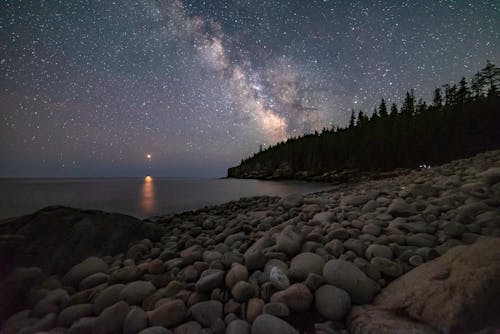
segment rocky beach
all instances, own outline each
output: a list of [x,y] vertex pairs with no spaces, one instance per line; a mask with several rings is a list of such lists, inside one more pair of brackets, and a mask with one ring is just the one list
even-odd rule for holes
[[134,333],[149,334],[228,333],[233,334],[356,333],[498,333],[500,323],[500,151],[489,151],[469,158],[388,178],[336,184],[329,190],[309,195],[244,198],[221,205],[143,221],[129,216],[59,207],[50,207],[27,216],[0,221],[0,253],[2,282],[0,286],[1,333]]

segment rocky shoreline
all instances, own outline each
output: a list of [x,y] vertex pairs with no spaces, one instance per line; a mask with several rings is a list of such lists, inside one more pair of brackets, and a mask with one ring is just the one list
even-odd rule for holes
[[[2,261],[13,255],[1,283],[2,333],[139,333],[143,334],[220,333],[240,334],[293,333],[491,333],[500,327],[500,151],[491,151],[443,165],[390,178],[335,185],[331,190],[304,196],[244,198],[221,205],[142,222],[131,217],[63,208],[50,208],[32,215],[0,222]],[[62,222],[66,226],[62,233],[54,233]]]

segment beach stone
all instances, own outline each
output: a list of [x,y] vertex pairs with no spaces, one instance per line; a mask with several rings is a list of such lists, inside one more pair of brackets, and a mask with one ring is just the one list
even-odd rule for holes
[[344,290],[350,295],[352,303],[361,304],[370,303],[373,299],[374,295],[379,291],[378,285],[362,271],[352,263],[342,260],[330,260],[325,265],[323,269],[323,277],[327,283]]
[[71,326],[68,331],[68,334],[85,334],[92,333],[94,328],[97,317],[83,317],[74,322]]
[[155,326],[151,327],[144,329],[137,334],[173,334],[172,331],[160,326]]
[[305,252],[297,255],[291,260],[289,274],[298,281],[302,281],[306,279],[309,273],[322,274],[323,267],[325,263],[322,257],[314,253],[309,252]]
[[373,257],[370,263],[376,267],[380,272],[388,276],[395,278],[400,276],[403,272],[402,267],[397,263],[386,258],[380,257]]
[[237,282],[242,281],[246,281],[248,278],[249,273],[246,267],[238,263],[236,263],[232,265],[225,278],[226,286],[231,289]]
[[278,205],[282,205],[285,209],[289,209],[300,206],[303,204],[304,198],[302,195],[298,194],[293,194],[283,197],[278,203]]
[[251,325],[246,321],[238,319],[234,320],[229,323],[228,324],[226,330],[226,334],[250,334],[251,329]]
[[[51,313],[46,315],[41,319],[37,320],[32,324],[28,326],[22,326],[22,330],[21,330],[17,333],[21,334],[25,334],[40,333],[47,330],[51,329],[57,325],[57,316],[55,313]],[[6,330],[7,331],[2,331],[2,333],[9,334],[10,333]]]
[[477,332],[488,327],[498,328],[500,321],[499,317],[500,311],[500,287],[498,283],[500,279],[500,239],[483,237],[474,244],[465,246],[458,246],[451,249],[444,255],[430,262],[420,265],[389,284],[377,297],[374,304],[379,308],[387,310],[397,314],[405,314],[417,321],[423,322],[437,329],[448,332],[467,333]]
[[339,240],[332,240],[325,245],[325,249],[332,255],[336,257],[339,257],[344,251],[344,247],[343,243]]
[[301,232],[298,228],[292,225],[287,225],[276,237],[276,246],[277,250],[281,251],[287,254],[292,256],[296,254],[300,251],[302,244],[304,240],[304,237]]
[[262,314],[254,321],[251,327],[251,334],[269,334],[271,333],[276,334],[299,334],[299,332],[289,324],[283,320],[277,317],[275,317],[269,314]]
[[429,184],[412,184],[407,188],[407,192],[411,194],[411,195],[415,197],[422,196],[427,198],[428,197],[435,197],[439,195],[439,188],[433,186]]
[[200,277],[195,286],[197,291],[202,292],[210,292],[215,289],[223,286],[225,273],[223,270],[215,269],[208,269],[203,271]]
[[416,267],[424,263],[424,262],[423,258],[419,255],[414,255],[410,257],[408,261],[411,265]]
[[135,265],[131,265],[118,269],[111,273],[109,281],[113,283],[117,283],[118,282],[122,283],[126,283],[140,279],[142,275],[142,270],[136,266]]
[[93,315],[93,308],[92,304],[80,304],[76,305],[70,306],[61,311],[57,318],[58,325],[65,327],[70,327],[72,323],[81,318],[91,316]]
[[454,222],[446,222],[442,227],[442,229],[449,237],[454,238],[460,237],[466,230],[466,229],[465,225],[460,223]]
[[192,306],[189,310],[193,318],[198,322],[204,327],[210,327],[214,323],[217,318],[222,318],[223,314],[223,306],[221,302],[213,300],[208,301],[204,301],[196,304]]
[[269,279],[272,286],[279,290],[283,290],[289,287],[290,286],[290,282],[287,276],[283,271],[283,270],[276,266],[272,266],[269,275]]
[[326,318],[332,320],[339,320],[343,319],[350,309],[351,305],[351,300],[349,294],[345,291],[334,286],[330,285],[324,285],[315,292],[315,305],[318,312]]
[[500,167],[491,167],[485,171],[478,174],[478,177],[481,179],[487,184],[491,185],[500,182]]
[[194,245],[188,248],[187,248],[180,252],[180,256],[183,261],[184,264],[192,264],[196,261],[200,261],[204,258],[202,256],[203,254],[204,248],[198,245]]
[[313,292],[317,290],[320,286],[324,284],[324,279],[321,273],[320,275],[314,273],[310,273],[307,277],[304,283],[308,288],[311,292]]
[[371,235],[375,236],[379,236],[381,232],[381,230],[379,226],[372,223],[371,223],[363,226],[362,231],[362,233]]
[[240,254],[241,253],[234,252],[230,251],[232,252],[225,252],[221,258],[221,262],[223,263],[226,268],[230,268],[234,262],[235,263],[244,264],[245,260],[244,255]]
[[312,303],[313,297],[307,286],[301,283],[297,283],[292,285],[285,290],[274,293],[271,297],[271,302],[281,302],[287,305],[291,309],[295,311],[304,311],[308,309]]
[[123,334],[135,334],[148,327],[148,317],[146,312],[141,308],[136,306],[132,306],[126,316],[124,320],[123,330]]
[[160,274],[164,272],[164,268],[163,261],[159,259],[155,259],[148,263],[147,268],[148,273],[153,274]]
[[405,217],[410,216],[416,214],[416,210],[409,204],[404,200],[400,198],[397,198],[392,201],[387,210],[387,213],[394,217]]
[[202,333],[202,327],[198,322],[194,321],[189,321],[180,325],[175,328],[173,333],[176,334],[193,334]]
[[337,228],[328,234],[333,239],[342,240],[346,240],[350,238],[350,235],[348,231],[344,228]]
[[343,243],[345,249],[348,250],[353,251],[356,255],[361,257],[365,255],[366,247],[366,246],[361,240],[352,238],[347,240]]
[[245,232],[237,232],[239,233],[232,234],[227,237],[224,241],[224,243],[228,246],[232,246],[235,242],[239,241],[243,241],[246,240],[247,237]]
[[129,311],[129,306],[126,302],[122,301],[117,303],[104,309],[102,313],[95,319],[93,334],[103,334],[122,333],[123,329],[123,324],[126,317]]
[[350,195],[343,197],[341,201],[341,205],[346,206],[360,206],[364,204],[370,200],[371,198],[370,196],[363,194],[352,194],[354,195]]
[[432,235],[425,233],[417,233],[406,238],[406,241],[407,245],[419,247],[434,247],[436,243],[436,239],[437,238]]
[[148,281],[137,281],[128,283],[120,293],[120,299],[126,302],[131,305],[139,305],[149,296],[155,292],[156,288],[152,283]]
[[80,263],[72,267],[63,277],[62,281],[65,285],[78,286],[81,280],[93,274],[102,272],[105,273],[108,269],[108,265],[101,259],[97,257],[89,257]]
[[243,281],[239,281],[241,282],[236,283],[231,290],[231,293],[236,301],[239,302],[244,302],[253,297],[256,297],[258,294],[258,289],[256,285]]
[[100,314],[105,308],[114,304],[120,300],[121,291],[125,288],[125,284],[115,284],[106,288],[100,292],[94,302],[94,310],[96,314]]
[[288,307],[285,303],[277,302],[272,302],[264,305],[262,311],[263,313],[272,315],[278,317],[286,317],[290,315],[290,311]]
[[92,288],[97,286],[108,281],[109,276],[107,274],[103,273],[95,273],[85,278],[80,282],[79,286],[79,290],[84,290]]
[[262,250],[273,245],[272,239],[267,236],[264,236],[257,241],[246,251],[244,255],[245,259],[245,265],[249,271],[253,271],[257,269],[261,269],[265,264],[267,260]]
[[246,316],[246,320],[250,322],[251,324],[261,313],[262,315],[262,310],[265,303],[262,299],[256,298],[252,298],[248,301],[247,305]]
[[371,244],[371,245],[367,247],[365,254],[366,258],[370,260],[374,257],[380,257],[384,258],[391,259],[393,255],[392,250],[388,246],[375,244]]
[[149,320],[149,324],[153,326],[162,326],[167,328],[172,327],[181,323],[187,317],[188,311],[183,301],[178,299],[175,299],[167,301],[152,311],[147,312]]
[[394,313],[389,311],[383,310],[372,305],[365,305],[361,306],[356,306],[352,307],[347,320],[349,331],[352,334],[378,334],[382,333],[393,334],[405,333],[420,334],[439,334],[440,332],[428,325]]

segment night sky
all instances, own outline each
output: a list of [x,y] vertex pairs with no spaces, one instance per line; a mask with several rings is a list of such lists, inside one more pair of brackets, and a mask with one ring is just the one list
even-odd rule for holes
[[370,113],[382,97],[399,104],[407,90],[414,89],[416,96],[430,100],[432,91],[439,85],[470,77],[485,65],[487,59],[500,64],[500,10],[498,1],[392,1],[339,1],[195,0],[142,1],[116,0],[29,1],[0,0],[0,176],[141,176],[147,174],[158,176],[223,176],[228,168],[259,149],[289,137],[336,125],[346,126],[352,107]]

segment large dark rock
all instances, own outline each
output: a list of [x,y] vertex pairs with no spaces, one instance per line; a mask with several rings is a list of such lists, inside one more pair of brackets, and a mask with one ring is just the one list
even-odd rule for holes
[[0,221],[0,277],[2,277],[14,267],[35,265],[51,273],[64,274],[70,267],[91,255],[113,255],[125,251],[132,242],[146,238],[153,240],[157,240],[164,234],[160,225],[144,222],[138,219],[127,215],[90,210],[82,210],[57,206],[55,207],[48,207],[29,215],[7,219]]
[[372,306],[353,308],[349,317],[351,333],[393,333],[410,332],[409,328],[418,328],[411,332],[420,333],[431,333],[433,328],[436,332],[453,333],[470,333],[482,331],[489,333],[489,329],[500,328],[500,284],[500,238],[482,238],[472,245],[454,247],[442,256],[430,262],[421,265],[390,283],[376,298]]

